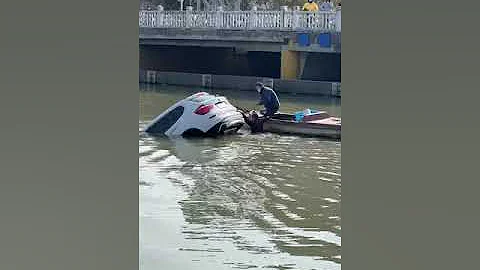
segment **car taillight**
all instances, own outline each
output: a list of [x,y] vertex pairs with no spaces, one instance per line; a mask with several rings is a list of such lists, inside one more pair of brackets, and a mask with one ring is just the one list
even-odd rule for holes
[[211,104],[208,104],[210,105],[203,105],[197,108],[194,112],[196,114],[200,115],[204,115],[208,113],[213,107],[215,105]]

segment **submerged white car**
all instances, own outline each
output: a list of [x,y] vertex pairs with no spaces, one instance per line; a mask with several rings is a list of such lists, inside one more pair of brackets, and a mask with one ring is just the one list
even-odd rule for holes
[[212,95],[205,92],[199,92],[176,103],[154,119],[145,129],[146,133],[170,136],[182,136],[186,137],[197,136],[216,136],[225,134],[236,133],[244,124],[244,120],[242,114],[232,105],[228,101],[225,97]]

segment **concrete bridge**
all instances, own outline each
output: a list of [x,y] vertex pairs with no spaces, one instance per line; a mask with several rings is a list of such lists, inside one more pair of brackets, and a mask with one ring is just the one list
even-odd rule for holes
[[[256,10],[246,11],[194,11],[192,7],[187,7],[187,11],[165,11],[161,9],[152,11],[140,11],[139,18],[140,68],[144,70],[153,70],[169,72],[184,72],[222,75],[218,73],[226,72],[230,75],[250,76],[286,80],[327,81],[340,82],[341,26],[341,10],[329,12],[305,12],[297,10],[261,11]],[[192,58],[201,58],[201,54],[210,55],[210,59],[198,60],[198,62],[217,61],[218,66],[202,69],[200,62],[197,69],[191,69],[196,64],[194,59],[186,66],[179,66],[172,58],[180,59],[184,56]]]

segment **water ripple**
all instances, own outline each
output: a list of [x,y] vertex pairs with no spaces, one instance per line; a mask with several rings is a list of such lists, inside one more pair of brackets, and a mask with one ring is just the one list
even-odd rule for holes
[[[272,134],[246,135],[234,136],[226,138],[189,140],[179,139],[174,140],[140,137],[139,150],[141,211],[142,223],[162,222],[163,226],[178,226],[182,229],[172,233],[177,239],[170,244],[188,257],[189,261],[199,263],[211,258],[222,261],[225,266],[242,269],[256,268],[271,269],[340,269],[341,229],[340,207],[341,167],[340,143],[290,136],[285,137]],[[155,235],[155,227],[142,226],[148,235]],[[150,246],[145,244],[145,251]]]

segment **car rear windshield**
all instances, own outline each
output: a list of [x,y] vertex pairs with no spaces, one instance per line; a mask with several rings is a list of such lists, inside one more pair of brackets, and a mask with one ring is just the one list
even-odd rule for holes
[[217,99],[218,98],[212,95],[206,94],[205,95],[197,96],[195,96],[189,99],[192,101],[192,102],[205,104],[210,103],[216,102]]

